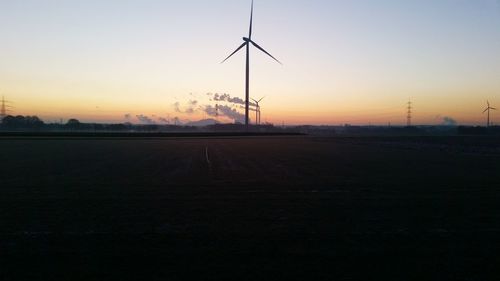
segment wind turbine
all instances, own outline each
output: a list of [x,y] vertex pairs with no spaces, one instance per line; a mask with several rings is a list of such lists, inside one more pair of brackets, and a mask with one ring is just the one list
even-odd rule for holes
[[243,48],[246,47],[246,87],[245,91],[246,95],[245,104],[245,123],[247,132],[249,128],[249,123],[250,91],[250,49],[250,43],[255,47],[269,56],[281,65],[282,63],[252,40],[253,17],[253,13],[254,1],[252,0],[251,12],[249,33],[248,37],[243,37],[243,44],[241,45],[231,54],[223,61],[220,63],[224,63],[226,61]]
[[256,125],[260,125],[261,123],[261,111],[260,102],[266,97],[263,97],[259,100],[258,101],[252,98],[252,99],[256,105]]
[[487,101],[487,108],[483,111],[483,115],[486,111],[487,113],[487,127],[490,127],[490,111],[493,110],[498,110],[495,108],[491,107],[489,101]]

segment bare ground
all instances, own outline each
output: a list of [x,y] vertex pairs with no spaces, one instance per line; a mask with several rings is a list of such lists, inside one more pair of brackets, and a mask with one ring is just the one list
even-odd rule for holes
[[255,280],[270,279],[323,280],[498,280],[500,276],[500,170],[497,139],[453,138],[383,138],[240,137],[235,138],[122,139],[48,138],[0,138],[0,280],[222,280]]

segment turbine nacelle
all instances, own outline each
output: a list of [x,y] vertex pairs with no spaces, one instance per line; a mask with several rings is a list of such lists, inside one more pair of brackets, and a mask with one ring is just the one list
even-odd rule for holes
[[251,42],[251,39],[250,39],[246,37],[241,38],[244,39],[242,40],[248,43]]

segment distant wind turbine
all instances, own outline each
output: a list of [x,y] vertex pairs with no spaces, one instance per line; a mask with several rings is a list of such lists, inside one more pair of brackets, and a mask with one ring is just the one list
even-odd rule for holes
[[487,108],[483,111],[483,115],[486,111],[487,113],[487,127],[490,127],[490,111],[493,110],[498,110],[495,108],[491,107],[489,101],[487,101]]
[[260,102],[266,97],[262,97],[260,100],[256,100],[252,98],[252,99],[256,105],[256,125],[260,125],[261,123],[261,111]]
[[250,80],[250,43],[255,47],[269,56],[281,65],[282,63],[252,40],[253,16],[253,10],[254,4],[252,0],[251,12],[250,23],[249,33],[248,37],[243,37],[244,43],[240,46],[231,54],[223,61],[220,63],[223,63],[243,48],[246,47],[246,84],[245,115],[245,122],[246,130],[250,129],[249,128],[249,123],[250,91],[250,84],[249,86]]

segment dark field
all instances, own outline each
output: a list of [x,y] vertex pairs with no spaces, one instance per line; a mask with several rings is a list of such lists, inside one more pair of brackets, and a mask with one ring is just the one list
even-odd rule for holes
[[416,138],[329,138],[295,137],[110,139],[2,137],[0,144],[0,280],[279,280],[500,280],[500,138]]

